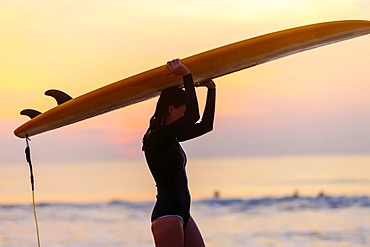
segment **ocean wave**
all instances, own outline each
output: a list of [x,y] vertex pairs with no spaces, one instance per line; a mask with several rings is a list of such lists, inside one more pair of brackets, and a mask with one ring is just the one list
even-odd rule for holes
[[[274,207],[283,210],[325,209],[330,209],[354,207],[370,207],[370,196],[340,196],[302,197],[295,197],[291,196],[289,197],[267,197],[259,198],[237,199],[239,198],[231,199],[213,199],[193,200],[193,204],[198,206],[221,207],[229,208],[228,207],[236,208],[240,210],[248,210],[258,208]],[[92,209],[106,208],[107,207],[111,208],[115,207],[133,209],[144,209],[153,207],[154,201],[149,201],[139,202],[119,200],[115,200],[107,202],[73,203],[38,203],[35,205],[39,208],[57,208],[61,209],[65,208]],[[32,206],[29,204],[13,204],[1,205],[0,203],[0,210],[10,210],[14,209],[23,210],[27,210]]]
[[[192,214],[204,231],[208,246],[276,246],[317,246],[368,246],[370,233],[368,212],[370,205],[370,196],[323,196],[321,197],[279,197],[220,199],[194,200],[192,206]],[[148,201],[140,202],[120,200],[114,200],[105,202],[75,203],[37,203],[37,215],[40,226],[42,242],[47,246],[103,246],[153,246],[153,239],[150,232],[150,216],[154,201]],[[0,246],[34,246],[35,240],[32,208],[31,204],[15,205],[0,205]]]
[[233,207],[234,209],[238,209],[242,211],[254,209],[259,208],[273,207],[282,210],[286,210],[290,211],[293,210],[316,209],[332,209],[354,207],[370,207],[370,197],[366,196],[354,196],[350,197],[346,196],[331,197],[327,196],[320,197],[285,197],[275,198],[271,197],[252,199],[240,199],[222,200],[216,199],[199,201],[198,203],[205,204],[211,206]]
[[279,184],[288,185],[292,184],[296,184],[298,183],[302,185],[307,184],[311,185],[316,184],[320,184],[320,185],[324,184],[328,184],[328,185],[332,184],[349,185],[364,185],[366,186],[370,184],[370,179],[362,179],[346,178],[343,178],[339,179],[317,179],[297,180],[293,180],[295,179],[283,181],[276,183]]

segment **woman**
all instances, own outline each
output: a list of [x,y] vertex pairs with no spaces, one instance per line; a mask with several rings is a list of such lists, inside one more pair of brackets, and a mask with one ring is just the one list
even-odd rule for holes
[[185,91],[176,87],[165,89],[162,93],[157,103],[156,110],[153,116],[150,120],[150,125],[143,139],[143,148],[148,165],[156,183],[157,189],[157,200],[152,213],[152,231],[155,241],[156,247],[200,247],[205,245],[200,232],[195,222],[190,215],[190,197],[185,169],[186,161],[186,157],[184,152],[179,143],[202,135],[212,130],[213,126],[215,103],[215,85],[212,80],[199,85],[208,87],[207,100],[202,120],[200,123],[196,123],[200,117],[197,99],[193,81],[190,71],[178,58],[167,63],[167,67],[171,72],[169,76],[183,76]]

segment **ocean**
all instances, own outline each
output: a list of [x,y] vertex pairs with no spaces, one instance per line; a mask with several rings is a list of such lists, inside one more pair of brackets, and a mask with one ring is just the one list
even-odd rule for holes
[[[341,156],[256,157],[201,159],[190,159],[188,166],[189,184],[193,199],[191,213],[198,225],[208,247],[225,246],[289,246],[315,246],[319,247],[338,246],[370,246],[370,156]],[[61,246],[80,247],[109,246],[154,246],[150,230],[150,215],[155,196],[155,186],[143,160],[133,160],[122,162],[69,163],[49,164],[34,162],[36,207],[40,231],[41,245],[54,247]],[[0,164],[0,247],[37,246],[35,226],[31,204],[29,173],[27,164]]]

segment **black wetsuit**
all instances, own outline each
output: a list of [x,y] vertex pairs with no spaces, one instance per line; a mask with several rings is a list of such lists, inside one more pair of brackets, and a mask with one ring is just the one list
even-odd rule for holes
[[144,141],[144,150],[147,163],[156,183],[157,189],[157,201],[153,210],[151,218],[152,222],[157,218],[168,215],[175,215],[179,216],[183,219],[185,227],[190,216],[190,196],[185,168],[186,162],[186,156],[179,143],[202,135],[212,130],[213,126],[215,103],[215,89],[208,89],[206,105],[202,119],[200,123],[195,123],[200,119],[198,104],[191,74],[183,77],[187,99],[185,115],[169,125],[162,125],[152,130],[150,134]]

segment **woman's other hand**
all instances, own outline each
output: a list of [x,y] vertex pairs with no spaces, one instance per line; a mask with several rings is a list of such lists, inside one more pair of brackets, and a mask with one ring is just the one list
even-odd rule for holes
[[205,86],[203,87],[212,88],[216,88],[216,86],[213,80],[208,80],[210,81],[206,81],[199,84],[198,87]]

